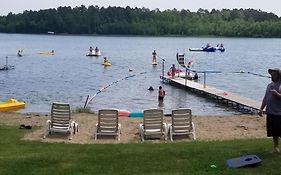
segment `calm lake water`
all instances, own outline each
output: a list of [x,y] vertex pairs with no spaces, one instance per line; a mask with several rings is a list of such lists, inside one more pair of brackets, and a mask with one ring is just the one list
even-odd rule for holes
[[[156,67],[151,66],[152,52],[155,49],[160,57],[165,59],[165,73],[176,61],[176,52],[185,53],[187,58],[194,61],[193,69],[201,71],[222,71],[218,74],[207,74],[207,85],[245,96],[260,101],[265,91],[266,86],[270,79],[247,73],[249,72],[266,76],[268,67],[281,67],[281,39],[220,38],[172,37],[158,37],[78,36],[36,35],[8,34],[0,34],[0,64],[5,64],[5,57],[8,56],[9,64],[15,66],[15,70],[0,71],[0,101],[5,101],[9,98],[13,98],[26,101],[27,105],[21,112],[49,112],[53,101],[69,102],[73,109],[84,105],[87,95],[93,96],[99,89],[127,76],[135,75],[112,85],[97,95],[89,106],[94,111],[103,108],[113,108],[124,109],[135,112],[154,107],[158,107],[158,86],[162,85],[167,94],[165,98],[163,108],[166,113],[170,113],[172,109],[180,107],[190,107],[195,115],[209,115],[229,115],[237,112],[181,89],[162,83],[159,77],[162,73],[162,60],[158,58],[159,63]],[[222,42],[227,50],[223,53],[209,53],[189,52],[187,48],[203,46],[207,43],[216,44]],[[86,57],[89,46],[98,46],[102,53],[101,57]],[[102,66],[103,56],[107,57],[113,65],[109,67]],[[56,55],[42,55],[37,53],[54,50]],[[24,49],[23,57],[16,57],[17,49]],[[156,90],[151,92],[146,89],[152,85]],[[202,83],[204,76],[199,74]],[[235,73],[233,72],[245,71],[245,73]],[[129,73],[129,69],[134,70]]]

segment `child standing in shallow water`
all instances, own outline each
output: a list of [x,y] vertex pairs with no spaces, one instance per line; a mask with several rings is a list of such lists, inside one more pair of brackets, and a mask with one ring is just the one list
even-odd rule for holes
[[158,99],[159,101],[163,101],[164,100],[165,92],[162,87],[163,86],[159,86],[159,94]]

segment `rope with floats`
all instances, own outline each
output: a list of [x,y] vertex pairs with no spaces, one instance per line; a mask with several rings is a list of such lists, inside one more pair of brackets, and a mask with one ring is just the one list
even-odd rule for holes
[[264,75],[251,72],[246,72],[242,71],[237,73],[247,73],[253,75],[267,78],[272,78],[269,76]]
[[123,80],[130,79],[128,78],[135,77],[137,75],[139,75],[147,73],[148,72],[140,72],[140,73],[127,76],[124,77],[112,82],[104,87],[103,87],[96,92],[90,99],[89,96],[90,95],[88,95],[84,105],[84,108],[86,108],[89,103],[100,93],[109,87]]

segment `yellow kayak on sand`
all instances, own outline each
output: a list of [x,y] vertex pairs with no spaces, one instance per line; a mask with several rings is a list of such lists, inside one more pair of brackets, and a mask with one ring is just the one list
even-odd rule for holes
[[24,108],[25,106],[25,102],[21,102],[16,100],[17,99],[10,99],[5,102],[0,102],[0,111],[4,111],[17,109]]

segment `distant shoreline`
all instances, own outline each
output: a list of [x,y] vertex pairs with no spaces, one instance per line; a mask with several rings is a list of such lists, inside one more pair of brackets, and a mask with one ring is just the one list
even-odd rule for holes
[[234,36],[232,37],[228,36],[224,36],[206,35],[195,36],[179,35],[131,35],[125,34],[127,35],[115,34],[109,34],[105,35],[101,34],[77,34],[59,33],[52,34],[44,33],[10,33],[0,32],[0,34],[7,34],[32,35],[37,35],[56,36],[80,36],[99,37],[155,37],[159,38],[163,37],[170,38],[207,38],[238,38],[253,39],[257,38],[262,39],[281,39],[281,38],[277,37],[264,37],[260,36],[254,37],[240,37]]

